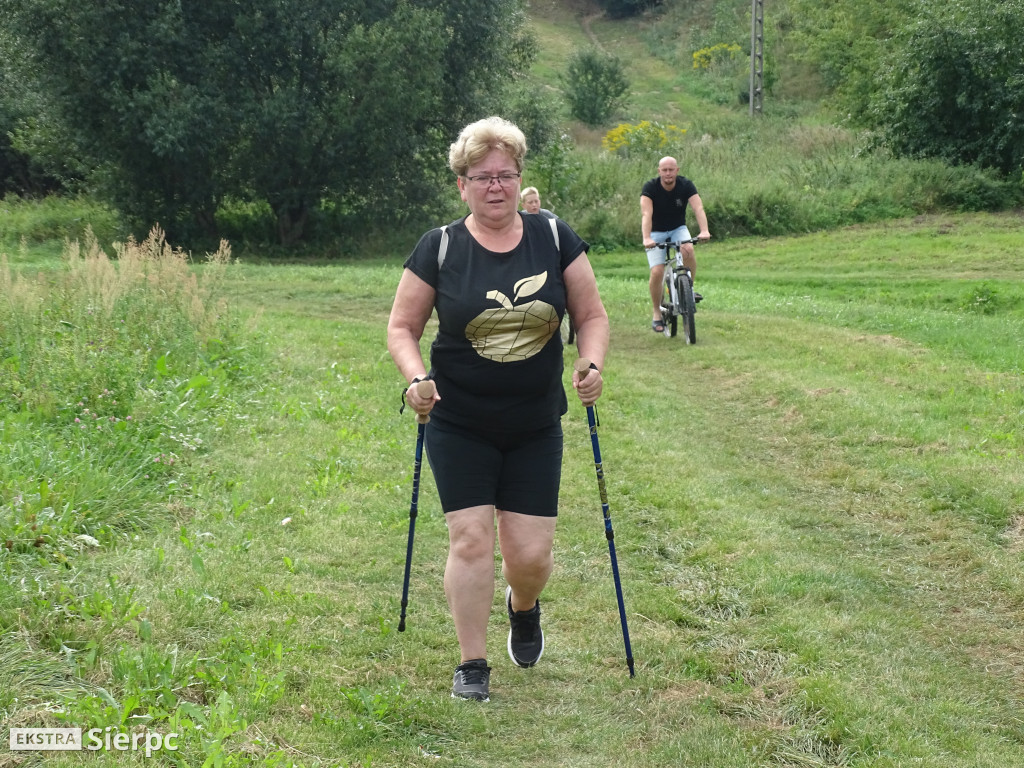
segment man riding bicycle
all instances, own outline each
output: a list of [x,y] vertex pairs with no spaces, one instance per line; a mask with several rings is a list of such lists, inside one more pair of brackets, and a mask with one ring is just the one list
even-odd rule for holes
[[[675,242],[692,239],[686,224],[686,208],[688,204],[693,211],[700,231],[697,237],[703,241],[711,238],[702,201],[693,182],[687,178],[679,175],[677,162],[673,157],[665,156],[658,162],[658,176],[646,182],[643,186],[641,196],[642,230],[643,245],[647,252],[650,269],[650,280],[649,285],[653,308],[652,330],[659,333],[665,330],[661,311],[662,289],[666,259],[664,247],[655,247],[666,241]],[[692,243],[684,243],[681,247],[684,265],[689,269],[691,276],[695,278],[696,262]],[[694,292],[694,301],[700,301],[703,296]]]

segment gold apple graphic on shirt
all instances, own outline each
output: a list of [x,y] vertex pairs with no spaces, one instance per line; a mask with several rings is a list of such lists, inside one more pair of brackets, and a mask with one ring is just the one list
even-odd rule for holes
[[528,359],[540,351],[560,326],[556,309],[546,302],[535,300],[519,304],[520,300],[536,294],[546,284],[547,276],[546,272],[519,280],[514,286],[514,293],[511,301],[502,291],[493,290],[486,292],[486,297],[497,302],[501,306],[484,310],[466,326],[465,333],[476,352],[483,357],[498,362],[510,362]]

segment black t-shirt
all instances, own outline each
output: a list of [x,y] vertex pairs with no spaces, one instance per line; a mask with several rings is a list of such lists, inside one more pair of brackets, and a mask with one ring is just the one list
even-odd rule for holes
[[470,234],[463,218],[447,227],[449,241],[442,267],[437,268],[441,229],[430,230],[421,239],[404,265],[436,290],[435,305],[439,330],[431,347],[431,372],[441,397],[434,410],[439,417],[458,424],[504,431],[528,431],[555,424],[568,408],[562,380],[563,356],[559,327],[566,308],[566,292],[562,271],[590,247],[564,222],[558,218],[559,246],[557,250],[547,217],[520,213],[524,225],[521,243],[505,254],[484,249]]
[[698,194],[697,190],[693,182],[687,178],[680,175],[676,177],[676,183],[671,191],[665,190],[660,181],[660,176],[650,180],[643,185],[642,195],[651,199],[653,204],[652,231],[661,232],[668,232],[686,224],[686,209],[688,201],[692,196]]

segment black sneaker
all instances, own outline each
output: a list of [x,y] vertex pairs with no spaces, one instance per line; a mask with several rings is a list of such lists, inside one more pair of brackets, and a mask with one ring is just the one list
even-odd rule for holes
[[702,301],[703,297],[700,293],[694,292],[693,297],[694,295],[694,303],[698,303]]
[[485,702],[489,701],[489,680],[491,669],[487,664],[485,659],[474,659],[458,665],[455,670],[451,695],[454,698],[471,699]]
[[512,590],[508,585],[506,592],[506,605],[510,623],[510,629],[507,647],[510,658],[516,665],[526,668],[531,667],[539,661],[544,649],[544,636],[540,624],[540,617],[541,613],[539,599],[532,610],[513,612],[511,600]]

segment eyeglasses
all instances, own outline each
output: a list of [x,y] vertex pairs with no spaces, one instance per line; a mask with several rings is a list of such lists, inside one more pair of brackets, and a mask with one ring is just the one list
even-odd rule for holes
[[469,176],[465,177],[468,182],[479,188],[489,188],[493,182],[497,181],[501,187],[506,188],[514,186],[521,179],[521,173],[517,172],[515,173],[504,173],[496,175],[483,175]]

